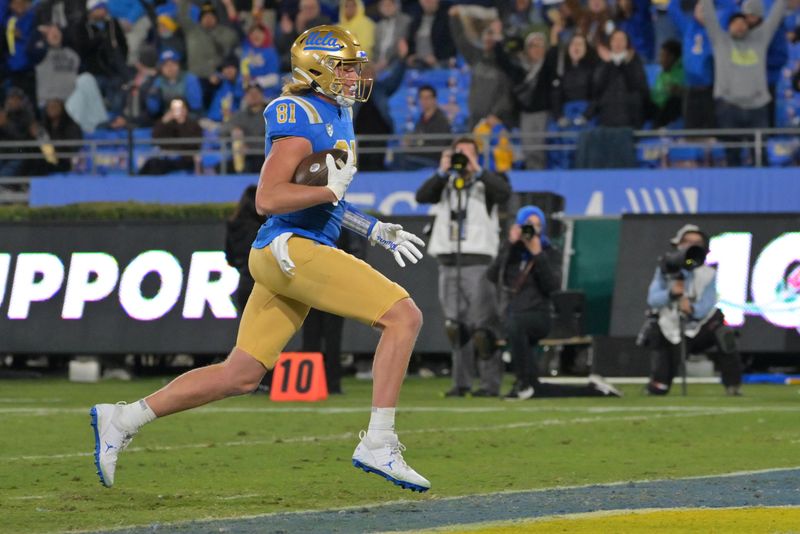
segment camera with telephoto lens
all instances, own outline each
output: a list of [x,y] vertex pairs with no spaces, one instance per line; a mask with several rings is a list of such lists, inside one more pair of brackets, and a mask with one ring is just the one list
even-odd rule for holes
[[530,224],[526,224],[521,226],[521,235],[524,240],[529,240],[536,236],[536,230],[534,226]]
[[667,277],[680,278],[682,270],[690,271],[704,264],[708,251],[706,248],[698,245],[694,245],[684,249],[680,248],[668,252],[659,258],[659,264],[661,272]]
[[466,172],[469,162],[469,160],[466,155],[460,152],[454,152],[451,157],[451,165],[449,170],[454,173],[463,174]]

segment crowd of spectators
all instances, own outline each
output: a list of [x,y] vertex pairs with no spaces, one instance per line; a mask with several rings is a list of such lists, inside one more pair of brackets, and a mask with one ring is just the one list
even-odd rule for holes
[[[389,0],[0,0],[0,23],[3,27],[0,96],[0,139],[60,141],[96,131],[158,126],[174,100],[181,99],[205,131],[250,135],[254,129],[226,126],[240,112],[250,113],[255,97],[244,98],[250,88],[260,90],[264,102],[278,95],[289,70],[289,48],[299,34],[313,25],[336,22],[354,32],[372,59],[372,73],[387,100],[407,69],[451,68],[462,65],[471,70],[465,129],[498,134],[493,144],[498,161],[507,159],[502,135],[517,128],[523,137],[525,168],[543,168],[546,164],[542,142],[547,131],[601,126],[691,128],[789,126],[797,124],[800,80],[800,0],[616,0],[472,0],[467,2]],[[356,124],[381,125],[375,133],[399,132],[384,101],[357,109]],[[0,164],[0,174],[46,172],[53,167],[18,159]],[[432,102],[422,111],[416,132],[445,130]],[[430,86],[419,98],[421,104],[430,99]],[[55,109],[62,109],[62,119],[48,118]],[[70,164],[68,158],[54,166],[61,169]]]

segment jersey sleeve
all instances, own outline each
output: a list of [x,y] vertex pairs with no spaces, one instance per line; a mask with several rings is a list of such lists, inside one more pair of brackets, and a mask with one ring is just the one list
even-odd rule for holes
[[265,124],[265,133],[268,140],[273,140],[283,137],[304,137],[313,142],[313,127],[322,124],[321,116],[311,103],[299,97],[291,96],[283,96],[276,99],[267,106],[264,112]]

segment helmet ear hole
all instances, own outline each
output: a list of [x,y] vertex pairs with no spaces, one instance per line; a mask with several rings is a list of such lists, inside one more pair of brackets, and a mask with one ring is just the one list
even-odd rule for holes
[[315,76],[320,76],[322,73],[319,71],[315,69],[310,69],[309,72]]

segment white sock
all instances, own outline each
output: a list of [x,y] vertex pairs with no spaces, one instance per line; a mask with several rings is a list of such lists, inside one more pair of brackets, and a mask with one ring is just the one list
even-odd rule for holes
[[119,413],[119,417],[117,421],[122,430],[132,433],[137,432],[141,426],[154,420],[157,416],[143,398],[135,403],[123,405]]
[[396,408],[381,408],[373,407],[367,433],[367,437],[372,441],[383,442],[396,440],[396,436],[394,428]]

